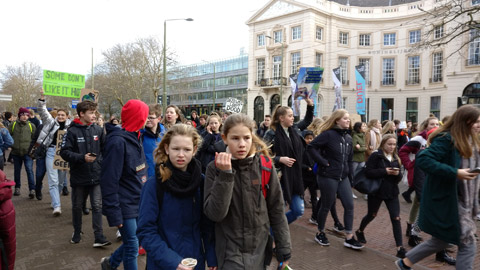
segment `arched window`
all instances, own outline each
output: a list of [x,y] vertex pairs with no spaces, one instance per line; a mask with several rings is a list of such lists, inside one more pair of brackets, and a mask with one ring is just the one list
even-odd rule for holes
[[264,98],[260,96],[257,96],[254,101],[254,119],[257,123],[261,123],[264,119]]
[[274,108],[275,110],[276,105],[280,104],[280,96],[278,94],[274,94],[271,98],[270,103],[270,112],[273,113]]

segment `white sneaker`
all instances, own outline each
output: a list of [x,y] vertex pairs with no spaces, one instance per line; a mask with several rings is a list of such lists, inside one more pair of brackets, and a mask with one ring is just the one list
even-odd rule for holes
[[352,192],[353,199],[357,199],[358,197],[353,193]]
[[121,240],[122,238],[121,234],[119,230],[117,230],[116,235],[117,240]]
[[60,207],[56,207],[55,209],[54,207],[53,214],[55,217],[56,217],[60,215],[61,215],[61,208]]
[[363,197],[365,200],[368,200],[368,195],[366,194],[364,194]]
[[476,217],[476,220],[479,221],[480,221],[480,215],[479,213]]

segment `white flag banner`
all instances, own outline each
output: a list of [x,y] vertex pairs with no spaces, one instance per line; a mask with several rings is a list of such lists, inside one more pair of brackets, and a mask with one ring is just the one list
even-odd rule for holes
[[335,103],[332,111],[343,108],[342,104],[343,102],[342,95],[342,91],[341,74],[341,67],[339,67],[332,70],[332,75],[334,84],[335,92]]

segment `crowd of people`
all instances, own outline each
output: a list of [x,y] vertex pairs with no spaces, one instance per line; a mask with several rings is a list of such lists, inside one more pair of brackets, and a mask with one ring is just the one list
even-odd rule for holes
[[[62,107],[48,112],[46,98],[42,92],[38,98],[37,112],[21,107],[16,117],[10,112],[4,113],[4,120],[0,125],[0,210],[0,233],[7,253],[0,261],[13,270],[15,258],[15,229],[12,196],[21,196],[21,167],[25,165],[29,199],[43,200],[43,179],[46,174],[53,216],[62,216],[61,195],[71,196],[73,233],[69,242],[76,244],[82,241],[82,216],[91,212],[95,248],[112,244],[103,234],[102,214],[110,227],[118,228],[117,235],[123,242],[111,255],[102,259],[101,269],[137,269],[137,256],[147,253],[147,269],[234,269],[265,269],[274,256],[282,270],[288,265],[292,252],[289,225],[304,214],[305,203],[312,204],[312,214],[308,221],[319,228],[313,240],[321,246],[329,246],[325,225],[329,212],[334,220],[334,230],[345,237],[343,246],[360,251],[367,243],[368,226],[376,217],[383,201],[389,213],[398,260],[395,264],[399,270],[410,269],[413,265],[431,254],[439,261],[454,265],[459,269],[472,269],[476,250],[476,220],[479,209],[480,167],[480,109],[466,104],[440,122],[433,114],[419,124],[407,120],[352,122],[348,111],[340,109],[323,118],[314,117],[313,100],[306,98],[307,108],[303,120],[296,122],[291,107],[279,106],[259,124],[245,114],[217,112],[199,116],[194,110],[186,120],[178,106],[168,105],[163,116],[161,106],[154,104],[149,106],[140,100],[129,100],[123,107],[119,118],[113,115],[108,122],[98,112],[96,103],[89,101],[78,102],[75,116]],[[354,213],[355,181],[358,171],[364,171],[365,176],[381,183],[377,191],[362,195],[367,201],[367,213]],[[406,228],[410,250],[403,244],[399,195],[412,206]],[[14,165],[14,181],[7,180],[2,168],[7,161]],[[54,166],[56,154],[69,163],[68,171]],[[343,220],[339,219],[336,209],[337,197],[343,208]],[[458,246],[457,261],[448,253],[453,245]],[[424,241],[420,236],[421,231],[432,235],[431,239]],[[401,195],[399,184],[403,181],[409,186]],[[363,215],[360,224],[354,224],[354,214]],[[310,201],[303,195],[308,188]]]

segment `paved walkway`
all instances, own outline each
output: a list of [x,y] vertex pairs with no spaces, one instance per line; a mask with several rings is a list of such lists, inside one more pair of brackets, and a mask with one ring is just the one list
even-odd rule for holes
[[[109,228],[104,217],[104,232],[106,236],[113,244],[103,248],[92,248],[94,240],[91,222],[91,215],[83,216],[83,230],[84,234],[81,243],[74,245],[69,243],[73,231],[71,217],[71,205],[70,196],[61,196],[63,214],[59,217],[53,217],[48,191],[47,178],[44,179],[44,200],[29,199],[26,182],[26,174],[22,172],[22,196],[14,197],[13,201],[16,208],[17,234],[17,256],[15,269],[20,270],[43,269],[47,270],[58,269],[100,269],[99,260],[114,251],[121,243],[115,239],[116,228]],[[367,228],[365,233],[368,243],[362,251],[355,251],[343,247],[343,239],[331,232],[328,236],[331,243],[330,247],[321,247],[313,241],[316,230],[316,226],[309,224],[308,219],[311,214],[311,209],[307,208],[303,217],[290,226],[293,249],[291,267],[296,270],[325,269],[395,269],[394,264],[396,251],[389,217],[386,208],[382,207],[377,217]],[[355,202],[355,214],[354,229],[358,227],[361,219],[366,212],[366,201],[359,197]],[[414,269],[454,269],[454,267],[437,263],[432,255]],[[410,205],[401,200],[401,206],[402,226],[405,226]],[[8,164],[5,169],[8,178],[13,180],[13,164]],[[145,269],[145,255],[138,258],[139,269]],[[474,269],[480,269],[480,259],[477,255]],[[337,205],[339,216],[343,215],[341,204],[338,200]],[[333,228],[333,222],[329,216],[327,223],[327,228]],[[407,247],[407,238],[404,237],[405,247]]]

